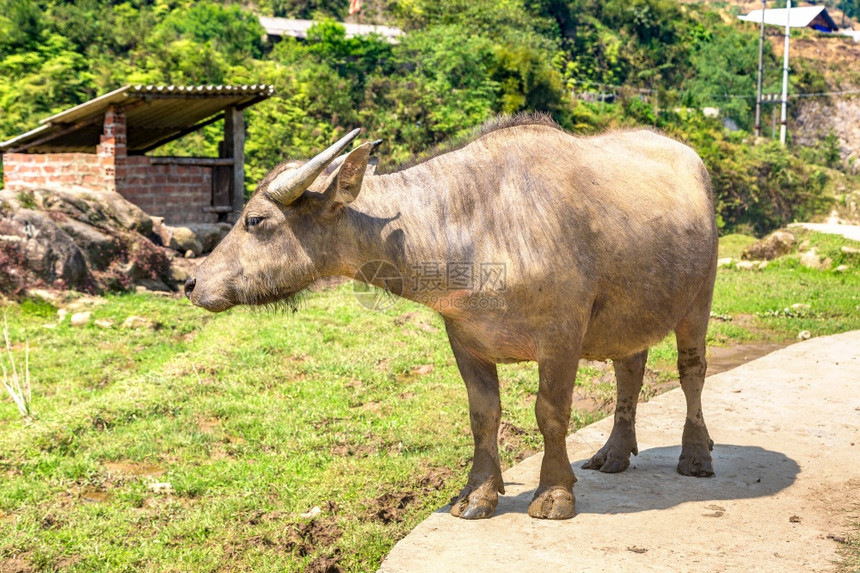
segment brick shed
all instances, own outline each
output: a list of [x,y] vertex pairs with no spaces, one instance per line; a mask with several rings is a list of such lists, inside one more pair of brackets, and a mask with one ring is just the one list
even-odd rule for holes
[[[271,96],[272,86],[137,86],[124,87],[43,120],[40,127],[0,144],[5,188],[13,191],[31,188],[72,185],[116,191],[151,215],[163,217],[168,224],[224,221],[241,210],[244,198],[244,109]],[[224,140],[219,144],[219,157],[165,157],[145,155],[161,146],[222,119],[224,123]]]

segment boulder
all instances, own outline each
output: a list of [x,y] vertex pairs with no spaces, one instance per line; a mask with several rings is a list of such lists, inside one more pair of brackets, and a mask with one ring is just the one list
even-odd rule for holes
[[164,282],[158,279],[142,278],[135,282],[138,285],[136,290],[141,289],[144,291],[158,292],[163,293],[169,293],[173,292]]
[[198,223],[181,226],[169,226],[160,221],[156,221],[152,230],[164,246],[187,256],[190,250],[194,258],[204,253],[211,252],[233,227],[226,223]]
[[37,189],[21,193],[0,189],[0,265],[4,272],[0,273],[0,292],[16,296],[28,289],[44,287],[92,292],[108,290],[129,290],[137,280],[150,280],[168,284],[172,283],[170,263],[165,250],[153,244],[149,237],[153,229],[153,219],[116,193],[64,188],[60,189]]
[[43,210],[62,213],[74,219],[93,225],[112,226],[116,225],[124,229],[138,232],[146,236],[152,232],[153,224],[152,219],[138,207],[128,201],[118,193],[111,191],[101,191],[80,187],[37,189],[33,191],[33,199]]
[[187,259],[183,257],[177,257],[172,259],[171,270],[173,280],[181,290],[181,288],[197,267],[201,263],[203,259],[199,258],[193,259]]
[[187,227],[173,227],[169,241],[166,246],[181,253],[186,253],[190,250],[196,256],[202,254],[203,250],[203,245],[198,239],[194,231]]
[[745,249],[742,255],[743,260],[763,260],[767,261],[772,260],[790,253],[793,249],[796,243],[796,239],[793,234],[785,231],[777,231]]
[[815,248],[813,248],[802,254],[800,260],[801,265],[808,268],[818,270],[824,270],[830,268],[832,261],[830,258],[822,258],[817,252]]
[[92,316],[92,312],[88,311],[79,312],[72,315],[70,321],[70,325],[73,327],[78,327],[85,326],[89,323]]
[[[22,208],[14,212],[11,217],[0,219],[0,235],[4,244],[0,248],[6,255],[4,262],[4,270],[23,281],[18,288],[39,283],[86,290],[92,283],[92,277],[89,271],[85,257],[73,239],[43,212]],[[3,281],[0,287],[9,292],[16,289],[5,289],[9,286]]]
[[81,251],[91,269],[100,270],[106,269],[118,254],[121,248],[121,243],[114,237],[108,235],[92,226],[70,218],[66,218],[57,224],[66,234],[70,236]]
[[[206,253],[211,252],[224,237],[228,234],[232,227],[229,223],[194,223],[186,226],[186,228],[193,232],[202,246],[202,253]],[[195,253],[198,255],[201,253]]]

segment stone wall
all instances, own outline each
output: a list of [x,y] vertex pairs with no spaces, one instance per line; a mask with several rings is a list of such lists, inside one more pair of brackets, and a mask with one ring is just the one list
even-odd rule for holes
[[855,174],[860,173],[860,98],[846,98],[829,100],[821,98],[804,101],[799,110],[797,117],[792,134],[793,144],[804,146],[818,146],[831,131],[839,138],[840,153],[845,169]]

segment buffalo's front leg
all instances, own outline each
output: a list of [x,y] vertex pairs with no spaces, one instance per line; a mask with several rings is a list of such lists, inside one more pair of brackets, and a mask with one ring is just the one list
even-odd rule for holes
[[576,480],[567,455],[566,439],[570,416],[573,386],[575,381],[579,357],[578,352],[572,354],[567,348],[557,356],[539,359],[539,387],[535,410],[538,425],[544,439],[545,447],[540,476],[540,483],[528,510],[530,516],[535,518],[556,519],[567,519],[573,517],[575,510],[575,500],[572,489]]
[[467,519],[478,519],[491,517],[498,502],[498,493],[504,493],[504,486],[502,478],[498,453],[498,435],[501,412],[499,381],[495,364],[478,359],[459,344],[449,328],[449,337],[459,370],[466,384],[469,403],[471,428],[474,440],[474,453],[472,466],[467,484],[452,502],[450,513],[455,516]]
[[606,443],[582,468],[597,470],[607,473],[616,473],[625,470],[629,465],[630,454],[638,455],[638,451],[635,432],[635,419],[639,393],[642,385],[647,357],[647,349],[626,359],[613,361],[617,386],[617,399],[612,432]]

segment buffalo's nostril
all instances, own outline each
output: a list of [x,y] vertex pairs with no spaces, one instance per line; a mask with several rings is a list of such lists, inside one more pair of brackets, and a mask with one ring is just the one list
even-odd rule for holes
[[186,282],[184,286],[185,296],[190,296],[194,289],[196,284],[196,278],[190,276]]

